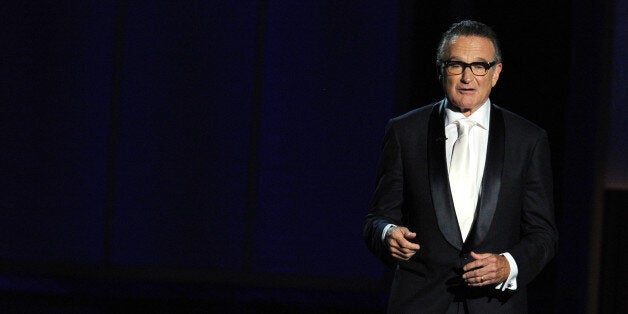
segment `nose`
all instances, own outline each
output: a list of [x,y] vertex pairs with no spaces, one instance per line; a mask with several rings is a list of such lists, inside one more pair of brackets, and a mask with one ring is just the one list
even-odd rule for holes
[[474,75],[471,70],[470,67],[465,67],[461,75],[461,81],[465,83],[469,83],[473,80],[474,76]]

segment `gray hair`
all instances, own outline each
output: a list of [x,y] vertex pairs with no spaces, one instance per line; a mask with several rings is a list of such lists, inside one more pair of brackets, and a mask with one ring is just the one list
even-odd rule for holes
[[448,49],[451,42],[460,36],[476,36],[489,39],[493,44],[495,51],[495,60],[498,64],[502,61],[501,52],[496,34],[490,27],[480,22],[468,20],[465,20],[454,24],[443,34],[437,50],[436,63],[440,67],[444,61],[446,50]]

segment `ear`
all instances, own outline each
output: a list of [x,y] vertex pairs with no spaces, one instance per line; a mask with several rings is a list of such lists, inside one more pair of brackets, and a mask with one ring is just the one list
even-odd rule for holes
[[492,76],[492,86],[493,88],[496,84],[499,78],[502,68],[502,63],[499,63],[494,66],[494,70]]
[[441,73],[439,73],[438,76],[438,83],[443,90],[445,89],[445,80],[446,80],[445,76]]
[[442,67],[437,66],[436,69],[438,82],[442,84],[444,83],[445,76],[444,76]]
[[445,82],[443,80],[445,79],[444,70],[442,63],[442,62],[437,61],[436,64],[435,68],[437,76],[438,82],[442,84]]

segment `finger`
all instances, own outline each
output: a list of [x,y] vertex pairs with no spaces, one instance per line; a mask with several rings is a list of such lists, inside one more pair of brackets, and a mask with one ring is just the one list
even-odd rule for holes
[[465,281],[470,282],[474,282],[477,276],[477,272],[475,270],[471,270],[469,271],[465,271],[467,272],[463,273],[462,277]]
[[395,243],[399,246],[401,246],[400,242],[401,243],[404,241],[406,241],[404,237],[404,232],[399,230],[403,228],[401,228],[401,227],[395,229],[392,233],[388,238],[388,241],[390,245],[395,245]]
[[403,243],[402,246],[402,247],[411,251],[414,252],[418,251],[420,249],[420,245],[412,242],[406,241],[408,242]]
[[484,267],[485,263],[481,260],[475,260],[475,261],[468,263],[465,265],[464,265],[463,269],[465,272],[470,271]]
[[481,281],[479,280],[483,275],[485,280],[489,277],[488,276],[491,272],[487,270],[487,267],[483,267],[479,268],[473,268],[470,270],[463,273],[462,277],[465,281],[470,282],[472,282]]
[[477,275],[466,280],[467,283],[471,286],[482,286],[491,285],[495,283],[496,283],[495,276],[494,274],[488,273],[485,274],[477,273]]
[[476,260],[479,260],[487,258],[495,254],[489,253],[476,253],[472,251],[471,250],[470,255],[471,257]]
[[478,253],[474,251],[471,251],[470,254],[471,257],[477,260],[477,259],[481,259],[485,257],[485,255],[490,255],[490,253]]
[[393,247],[398,250],[397,251],[402,253],[405,254],[414,254],[418,249],[417,245],[414,244],[410,242],[406,242],[408,243],[395,243],[397,244],[390,246]]
[[419,248],[419,245],[409,240],[416,238],[416,233],[414,232],[409,232],[409,230],[407,234],[406,232],[400,242],[403,246],[415,249],[416,250],[420,249]]
[[399,250],[404,254],[413,254],[417,251],[416,250],[408,248],[403,247]]
[[492,280],[486,275],[482,276],[475,277],[471,280],[467,281],[469,286],[478,287],[487,285],[491,284]]
[[399,250],[391,250],[390,252],[392,256],[398,257],[399,258],[408,259],[412,257],[416,252],[407,252]]
[[414,253],[409,254],[405,254],[401,252],[397,251],[396,252],[392,252],[392,256],[398,259],[405,260],[407,260],[411,258],[414,254]]
[[466,279],[465,282],[470,286],[479,286],[480,284],[480,278],[478,277],[471,277],[473,278]]
[[492,274],[485,274],[480,276],[480,283],[484,285],[491,284],[494,278]]
[[410,233],[409,229],[405,227],[398,227],[394,229],[392,235],[398,237],[403,237],[406,233]]
[[398,252],[394,252],[393,251],[392,256],[400,259],[404,259],[405,260],[407,258],[405,254],[402,253],[397,251]]
[[405,241],[411,246],[409,247],[404,246],[404,244],[399,242],[400,241],[392,241],[391,245],[389,247],[390,252],[394,255],[396,254],[399,258],[407,259],[411,257],[415,254],[418,249],[415,247],[413,243]]
[[407,231],[409,232],[404,233],[404,237],[407,239],[414,239],[416,237],[416,233],[415,232],[411,232]]
[[398,250],[393,248],[391,248],[391,255],[395,258],[404,260],[406,259],[404,254]]
[[410,241],[409,241],[405,238],[403,238],[399,240],[399,242],[400,246],[406,248],[416,251],[416,250],[420,249],[420,245]]
[[473,269],[486,267],[488,265],[495,264],[498,262],[497,255],[492,253],[478,254],[471,252],[471,256],[475,258],[475,260],[474,261],[467,264],[463,267],[463,270],[468,271]]
[[394,253],[402,255],[412,255],[417,252],[414,250],[402,247],[391,247],[391,253]]

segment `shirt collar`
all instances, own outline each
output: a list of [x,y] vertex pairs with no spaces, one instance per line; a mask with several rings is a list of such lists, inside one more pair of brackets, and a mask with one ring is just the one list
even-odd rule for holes
[[[488,100],[480,106],[476,111],[467,118],[474,121],[481,127],[484,129],[488,129],[490,118],[490,99],[486,99]],[[448,99],[445,108],[445,126],[454,123],[459,120],[466,117],[462,113],[453,110],[449,108],[450,105]]]

